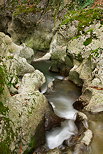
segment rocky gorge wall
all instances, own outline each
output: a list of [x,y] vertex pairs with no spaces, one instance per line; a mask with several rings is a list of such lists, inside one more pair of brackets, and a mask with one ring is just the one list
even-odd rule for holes
[[[46,112],[44,111],[48,111],[48,106],[46,98],[39,91],[39,89],[45,81],[45,78],[43,74],[39,71],[34,69],[28,62],[30,62],[31,61],[34,54],[33,50],[23,45],[19,46],[14,43],[13,42],[11,38],[3,33],[0,33],[0,47],[1,45],[0,51],[1,55],[0,60],[0,134],[1,132],[0,139],[0,152],[3,153],[24,153],[24,151],[28,151],[36,147],[41,144],[43,144],[45,140],[44,121],[44,116]],[[39,130],[39,134],[38,136],[38,132]]]
[[103,10],[99,8],[94,8],[96,9],[86,9],[79,12],[80,11],[75,11],[71,13],[66,15],[64,21],[61,23],[60,28],[54,36],[50,48],[51,58],[53,61],[56,60],[58,61],[56,65],[53,66],[57,68],[59,63],[62,61],[64,64],[71,67],[68,78],[72,81],[79,86],[83,86],[82,90],[82,94],[80,98],[80,101],[82,101],[84,105],[88,105],[84,108],[88,111],[94,112],[98,112],[103,111],[103,78],[102,80],[103,72],[103,59],[102,61],[103,53],[103,25],[102,21],[103,17],[102,12]]

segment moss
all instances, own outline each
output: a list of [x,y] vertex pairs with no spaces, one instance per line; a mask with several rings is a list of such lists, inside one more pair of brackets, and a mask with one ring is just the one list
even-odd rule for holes
[[35,7],[31,7],[24,5],[20,5],[22,6],[18,6],[13,13],[13,16],[17,16],[17,15],[25,13],[24,14],[32,13],[30,12],[35,13],[37,11]]
[[3,102],[0,102],[0,123],[4,122],[3,123],[1,126],[2,130],[1,128],[2,132],[1,133],[2,135],[0,137],[0,142],[1,140],[0,145],[0,152],[3,154],[11,154],[10,146],[12,142],[14,139],[15,134],[14,134],[11,124],[14,124],[12,122],[8,117],[9,108],[6,106],[5,106]]
[[0,65],[0,94],[2,94],[4,89],[5,79],[5,74],[4,69],[2,65]]
[[26,45],[31,48],[35,50],[41,51],[44,50],[48,50],[50,45],[50,41],[52,40],[45,40],[44,36],[42,35],[45,35],[41,33],[41,36],[37,37],[35,36],[31,36],[31,38],[27,39],[25,42]]
[[96,20],[98,21],[102,21],[103,15],[103,10],[99,8],[95,8],[93,9],[86,9],[75,11],[69,11],[65,16],[61,24],[61,26],[65,24],[72,23],[72,21],[76,20],[79,21],[78,26],[78,33],[81,31],[83,31],[85,27],[90,25],[91,24]]
[[11,152],[7,143],[5,142],[7,141],[2,141],[4,142],[0,142],[0,153],[3,154],[11,154]]
[[[3,154],[7,154],[11,153],[10,146],[14,139],[14,137],[15,135],[11,126],[11,122],[12,123],[10,119],[3,115],[0,119],[2,120],[4,124],[3,123],[2,130],[2,134],[0,138],[1,141],[0,146],[0,152]],[[4,108],[3,111],[5,108],[4,106]],[[3,112],[5,112],[4,110]]]
[[67,66],[72,68],[73,66],[73,60],[68,56],[66,56],[65,59],[65,63]]
[[81,53],[77,54],[79,55],[76,55],[75,59],[79,61],[80,62],[84,61],[83,60]]
[[5,115],[7,115],[5,114],[9,111],[8,107],[5,107],[1,101],[0,104],[0,114]]

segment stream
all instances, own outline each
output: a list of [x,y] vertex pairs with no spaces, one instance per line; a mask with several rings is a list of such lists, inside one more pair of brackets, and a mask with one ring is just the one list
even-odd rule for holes
[[[81,89],[71,82],[67,80],[62,80],[65,78],[57,73],[53,73],[49,71],[49,66],[50,68],[51,62],[49,61],[39,61],[32,64],[33,65],[35,69],[39,69],[44,74],[46,78],[46,82],[44,84],[41,88],[41,92],[44,93],[46,93],[47,89],[51,91],[49,92],[47,92],[46,96],[54,111],[54,112],[58,117],[66,119],[64,122],[61,122],[61,126],[51,130],[52,131],[47,132],[46,136],[47,146],[50,148],[48,149],[53,149],[59,146],[63,143],[64,140],[70,139],[72,135],[74,135],[78,133],[78,130],[75,124],[76,116],[78,111],[73,108],[73,104],[80,95],[81,93]],[[53,85],[53,90],[52,88]]]
[[[34,68],[40,70],[45,75],[46,79],[46,81],[41,88],[41,92],[44,93],[52,107],[54,111],[54,112],[58,117],[63,118],[66,120],[62,122],[60,127],[53,128],[49,131],[46,134],[46,139],[47,145],[49,149],[53,149],[61,145],[64,141],[64,140],[71,139],[71,136],[74,135],[78,134],[78,130],[76,125],[75,124],[76,116],[78,111],[77,110],[73,108],[73,104],[76,100],[81,94],[81,89],[76,86],[76,85],[69,81],[64,79],[64,77],[57,73],[50,72],[49,69],[51,62],[49,61],[40,61],[36,62],[33,62],[33,64]],[[87,117],[88,115],[89,123],[89,127],[92,131],[94,135],[95,133],[93,140],[91,144],[88,148],[86,152],[83,153],[86,154],[103,154],[103,147],[101,143],[103,143],[103,115],[102,113],[98,115],[98,116],[94,114],[86,113]]]

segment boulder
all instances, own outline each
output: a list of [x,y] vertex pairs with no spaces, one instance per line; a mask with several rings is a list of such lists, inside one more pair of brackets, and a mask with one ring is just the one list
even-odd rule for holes
[[[46,98],[38,91],[39,87],[45,82],[45,79],[42,73],[37,70],[34,73],[30,74],[25,74],[25,75],[22,80],[21,85],[21,87],[19,87],[19,94],[9,97],[5,103],[5,105],[7,109],[7,113],[5,113],[5,116],[3,120],[2,118],[1,125],[1,143],[3,144],[5,144],[0,146],[0,151],[2,151],[3,146],[5,147],[7,151],[5,152],[9,152],[9,151],[18,153],[19,152],[23,153],[24,151],[28,151],[33,148],[34,149],[39,145],[44,143],[45,139],[44,132],[45,132],[44,127],[44,123],[43,121],[46,110],[48,110],[48,106]],[[9,129],[11,131],[8,133]],[[39,131],[39,136],[38,134]],[[6,144],[7,142],[7,146]]]

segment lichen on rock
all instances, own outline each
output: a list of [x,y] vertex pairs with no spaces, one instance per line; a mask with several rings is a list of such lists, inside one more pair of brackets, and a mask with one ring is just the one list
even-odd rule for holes
[[[31,61],[32,57],[34,54],[32,49],[23,45],[19,46],[14,43],[11,38],[3,33],[0,33],[1,50],[0,65],[0,134],[1,132],[0,140],[1,144],[0,145],[0,151],[4,154],[4,153],[8,153],[8,154],[13,152],[16,153],[28,151],[28,153],[31,149],[35,149],[38,145],[43,144],[45,140],[44,135],[44,117],[45,113],[48,109],[48,104],[46,99],[44,95],[39,92],[39,89],[45,81],[45,78],[43,74],[39,71],[34,69],[34,67],[27,62]],[[37,135],[38,130],[36,129],[40,129],[39,130],[40,135]],[[40,142],[39,138],[41,138]]]

